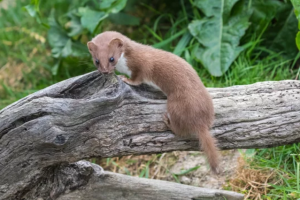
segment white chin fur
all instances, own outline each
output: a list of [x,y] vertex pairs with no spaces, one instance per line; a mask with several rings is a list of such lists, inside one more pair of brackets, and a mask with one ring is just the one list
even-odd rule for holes
[[[127,61],[125,57],[124,58],[124,53],[122,53],[120,58],[119,58],[118,62],[115,66],[116,70],[121,73],[128,75],[130,78],[131,76],[131,72],[127,65]],[[146,80],[142,81],[146,84],[147,84],[153,87],[158,90],[161,90],[160,87],[159,87],[154,83],[151,81]]]
[[127,61],[125,57],[124,58],[124,53],[122,53],[120,58],[119,58],[118,62],[115,66],[116,70],[121,73],[123,73],[131,77],[131,72],[128,67],[127,65]]

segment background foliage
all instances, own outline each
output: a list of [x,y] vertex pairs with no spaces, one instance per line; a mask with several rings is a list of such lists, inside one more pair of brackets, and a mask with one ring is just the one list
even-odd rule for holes
[[[299,79],[300,68],[298,62],[299,55],[296,44],[300,46],[298,29],[299,9],[299,0],[293,0],[293,6],[289,0],[165,0],[89,0],[17,1],[5,0],[0,3],[0,109],[5,106],[29,94],[62,80],[94,70],[86,45],[89,40],[97,34],[106,30],[116,30],[139,42],[172,52],[188,61],[195,69],[206,86],[213,87],[222,87],[240,84],[247,84],[268,80]],[[248,150],[256,155],[247,161],[252,168],[262,168],[277,171],[274,180],[280,179],[284,180],[271,187],[261,198],[266,199],[292,199],[300,197],[299,180],[298,157],[292,155],[299,153],[299,145],[290,145],[270,149]],[[152,160],[147,163],[148,168],[143,168],[141,177],[146,175]],[[238,190],[247,193],[250,189]]]
[[[31,16],[35,17],[38,22],[48,28],[48,42],[52,49],[52,56],[57,59],[52,69],[52,74],[56,75],[62,59],[72,56],[80,58],[87,57],[86,50],[86,41],[96,34],[107,29],[107,23],[136,27],[142,22],[146,28],[157,41],[152,46],[170,51],[180,56],[182,55],[194,65],[193,61],[207,69],[212,76],[222,76],[229,68],[241,52],[260,43],[264,44],[265,49],[261,49],[257,52],[265,55],[270,51],[282,54],[286,59],[293,59],[297,53],[294,37],[297,31],[297,23],[291,2],[268,0],[247,1],[243,0],[204,0],[178,1],[177,3],[153,1],[142,1],[130,0],[108,0],[99,2],[95,0],[73,1],[61,1],[44,2],[40,5],[39,0],[33,0],[25,8]],[[162,13],[159,9],[151,13],[150,18],[157,18],[145,23],[146,16],[137,16],[136,10],[141,10],[139,6],[154,9],[158,6],[165,6],[174,4],[172,11],[165,7],[167,12]],[[52,9],[47,12],[48,20],[41,17],[40,7],[44,8],[51,7]],[[169,29],[159,28],[162,23]],[[148,38],[139,38],[145,40]]]

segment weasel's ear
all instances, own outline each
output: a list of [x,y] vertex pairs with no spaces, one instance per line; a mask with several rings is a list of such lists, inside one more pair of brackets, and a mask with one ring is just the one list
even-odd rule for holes
[[109,46],[118,48],[122,48],[124,44],[124,43],[121,39],[117,38],[115,38],[111,40],[109,44]]
[[94,43],[91,41],[87,43],[88,48],[90,52],[96,51],[97,47],[95,44],[96,43]]

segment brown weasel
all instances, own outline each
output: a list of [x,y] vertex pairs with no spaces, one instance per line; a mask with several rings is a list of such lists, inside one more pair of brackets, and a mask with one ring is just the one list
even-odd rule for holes
[[115,69],[120,72],[128,75],[130,79],[123,76],[122,80],[130,85],[137,85],[144,83],[151,85],[163,91],[167,96],[167,112],[164,116],[164,121],[171,130],[177,135],[182,137],[192,135],[198,136],[201,147],[207,156],[212,171],[217,173],[219,154],[216,145],[216,141],[210,134],[209,130],[213,123],[214,117],[214,111],[212,99],[206,89],[195,70],[183,59],[171,53],[138,43],[117,32],[112,31],[108,31],[100,34],[87,43],[88,48],[93,58],[94,63],[100,72],[105,73],[113,73]]

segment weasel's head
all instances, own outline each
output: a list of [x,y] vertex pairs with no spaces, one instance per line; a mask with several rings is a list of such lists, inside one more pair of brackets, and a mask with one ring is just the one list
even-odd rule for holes
[[124,41],[118,38],[115,38],[109,41],[103,41],[99,43],[98,41],[91,41],[87,43],[88,48],[93,58],[93,60],[94,64],[99,71],[104,74],[113,73],[118,62],[124,52]]

